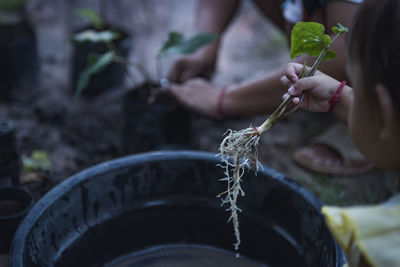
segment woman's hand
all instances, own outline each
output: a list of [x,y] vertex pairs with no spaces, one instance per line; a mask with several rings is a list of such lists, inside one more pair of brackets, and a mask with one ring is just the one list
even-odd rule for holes
[[207,79],[210,79],[214,71],[216,62],[217,54],[217,46],[214,44],[210,44],[197,52],[193,54],[189,55],[182,56],[176,60],[171,68],[167,77],[170,82],[175,83],[183,83],[193,78],[200,77]]
[[200,78],[196,78],[187,81],[186,83],[180,84],[171,84],[169,88],[166,89],[185,107],[188,109],[203,115],[216,119],[220,119],[217,109],[218,102],[218,98],[220,91],[220,87],[213,84],[204,79]]
[[[304,98],[300,106],[303,109],[314,112],[326,112],[330,110],[329,100],[336,92],[340,84],[340,82],[318,71],[312,77],[301,78],[301,74],[303,67],[303,65],[295,63],[289,63],[285,70],[285,75],[281,79],[282,85],[289,87],[288,92],[282,97],[285,99],[290,95],[295,97],[292,102],[296,105],[299,103],[301,94],[304,93]],[[308,66],[307,71],[310,69]]]

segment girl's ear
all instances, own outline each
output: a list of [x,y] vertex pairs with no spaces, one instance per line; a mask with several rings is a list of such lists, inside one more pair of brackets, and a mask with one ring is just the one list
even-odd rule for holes
[[381,139],[387,139],[395,136],[396,127],[398,127],[396,117],[396,111],[393,104],[392,98],[388,90],[385,86],[381,84],[377,84],[375,87],[380,118],[381,118],[381,128],[379,131],[379,135]]

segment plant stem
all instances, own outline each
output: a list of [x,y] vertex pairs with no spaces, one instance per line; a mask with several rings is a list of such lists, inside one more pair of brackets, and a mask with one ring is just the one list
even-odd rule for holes
[[[151,81],[151,77],[149,73],[147,71],[144,66],[139,63],[135,62],[128,62],[125,58],[120,55],[117,49],[113,43],[111,42],[106,42],[106,44],[107,48],[113,52],[114,52],[115,56],[114,57],[114,61],[121,64],[128,66],[129,65],[134,65],[141,74],[146,81]],[[129,74],[125,69],[124,71],[126,75],[133,84],[136,84],[131,78]]]
[[[287,113],[285,114],[286,109],[289,103],[293,100],[295,96],[288,96],[271,115],[261,126],[257,127],[257,131],[259,135],[260,135],[272,127],[280,121],[285,118]],[[332,40],[321,52],[317,59],[312,66],[309,72],[308,71],[304,77],[301,78],[313,76],[319,65],[323,60],[327,52],[336,40],[342,33],[343,32],[338,32]]]

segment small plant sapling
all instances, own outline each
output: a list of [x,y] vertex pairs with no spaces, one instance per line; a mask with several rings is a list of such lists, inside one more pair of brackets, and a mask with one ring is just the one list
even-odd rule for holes
[[50,171],[52,168],[52,163],[48,155],[45,151],[39,150],[34,150],[32,153],[31,157],[23,156],[22,160],[23,164],[23,172],[42,171]]
[[[102,18],[98,13],[91,9],[86,8],[76,9],[75,15],[86,20],[90,23],[90,28],[78,32],[73,35],[71,39],[78,46],[75,46],[74,65],[73,75],[76,82],[76,89],[75,93],[77,97],[82,93],[83,89],[89,89],[92,87],[97,90],[96,85],[106,86],[111,86],[116,83],[114,78],[108,76],[119,74],[117,80],[121,75],[123,78],[123,70],[120,66],[115,64],[110,65],[120,59],[116,58],[116,54],[126,54],[129,38],[122,32],[106,26]],[[100,81],[91,81],[95,83],[88,85],[93,76],[102,71],[104,75]],[[81,59],[83,55],[84,59]]]
[[[258,127],[251,127],[238,131],[228,130],[227,135],[220,144],[219,152],[222,162],[222,166],[225,170],[225,177],[220,180],[227,181],[227,190],[217,195],[217,197],[222,197],[222,205],[228,204],[231,215],[228,222],[232,220],[236,239],[234,247],[237,251],[241,242],[239,228],[238,211],[242,211],[237,206],[237,199],[239,195],[244,196],[245,194],[240,185],[242,177],[245,171],[245,167],[249,167],[257,173],[260,164],[258,160],[258,146],[261,135],[280,121],[296,110],[299,104],[289,112],[286,112],[287,107],[294,97],[292,96],[286,98],[264,123]],[[316,60],[309,71],[306,71],[305,62],[301,76],[306,77],[312,76],[321,62],[336,57],[335,52],[330,49],[334,41],[343,33],[349,30],[340,24],[332,28],[332,32],[336,34],[331,42],[330,36],[324,33],[325,27],[321,24],[313,22],[299,22],[294,27],[291,34],[291,59],[301,54],[307,54],[311,56],[317,56]]]
[[30,156],[22,156],[23,172],[20,178],[20,183],[25,184],[33,182],[41,182],[45,180],[48,176],[52,169],[52,162],[49,156],[45,151],[41,150],[34,150]]
[[[102,71],[106,66],[114,62],[122,64],[124,66],[133,67],[140,72],[147,83],[154,83],[148,71],[140,63],[134,62],[130,62],[124,57],[120,55],[112,41],[119,39],[121,34],[115,31],[109,30],[100,30],[104,25],[100,16],[99,16],[93,11],[85,9],[81,9],[77,14],[91,21],[91,23],[95,26],[96,30],[86,30],[77,34],[72,39],[77,42],[81,42],[104,43],[107,47],[109,51],[101,55],[91,55],[88,59],[88,66],[80,75],[77,85],[76,95],[79,96],[88,84],[91,76]],[[162,75],[161,72],[161,59],[168,55],[177,54],[189,54],[194,52],[203,46],[218,39],[218,36],[214,34],[206,33],[201,32],[189,37],[185,37],[181,34],[177,32],[170,32],[168,38],[159,50],[155,56],[157,69],[157,78],[155,84],[160,84]],[[127,73],[125,74],[136,87],[135,79],[131,79]]]

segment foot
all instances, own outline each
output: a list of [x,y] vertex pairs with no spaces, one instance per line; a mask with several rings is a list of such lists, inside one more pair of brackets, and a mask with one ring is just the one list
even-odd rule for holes
[[360,174],[370,169],[373,165],[364,158],[350,158],[343,155],[331,147],[327,145],[317,143],[309,146],[304,147],[295,152],[294,157],[295,161],[301,165],[311,170],[328,174],[345,175],[354,174]]
[[316,144],[306,147],[305,147],[298,151],[299,155],[300,156],[307,159],[312,160],[317,164],[322,165],[334,165],[332,166],[343,164],[343,159],[340,154],[335,151],[327,146],[320,144]]

